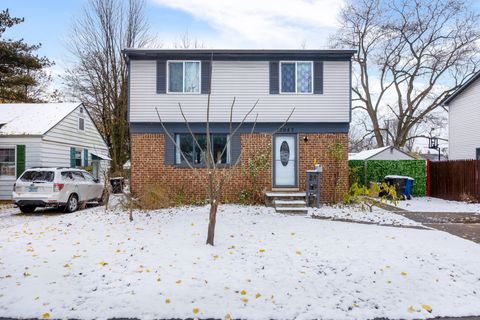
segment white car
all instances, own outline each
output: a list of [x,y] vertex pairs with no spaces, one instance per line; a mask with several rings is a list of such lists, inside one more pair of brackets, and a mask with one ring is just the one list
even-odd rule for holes
[[23,213],[31,213],[38,207],[46,207],[61,208],[68,212],[76,211],[82,203],[93,201],[102,202],[103,191],[104,187],[102,183],[85,170],[70,168],[33,168],[25,171],[17,180],[13,189],[13,200]]

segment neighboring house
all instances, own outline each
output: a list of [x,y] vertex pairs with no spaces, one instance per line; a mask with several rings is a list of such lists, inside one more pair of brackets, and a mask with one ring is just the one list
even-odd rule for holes
[[449,107],[449,160],[468,159],[480,159],[480,71],[474,75],[462,86],[444,100],[443,104]]
[[108,169],[108,149],[97,128],[85,107],[79,103],[38,103],[36,104],[0,104],[0,200],[7,200],[11,198],[12,189],[16,179],[26,169],[34,167],[91,167],[92,171],[97,177],[102,178],[101,173]]
[[369,150],[365,150],[355,154],[349,154],[349,160],[417,160],[414,157],[395,147],[391,146],[388,146]]
[[[213,148],[219,164],[236,171],[225,190],[228,200],[238,199],[238,195],[249,183],[241,168],[230,168],[241,154],[240,166],[246,166],[248,159],[256,157],[257,152],[268,152],[270,162],[265,173],[259,177],[259,188],[265,190],[305,190],[306,169],[312,169],[315,161],[323,165],[322,186],[322,200],[329,200],[332,193],[335,165],[328,155],[328,149],[334,142],[340,142],[344,147],[344,157],[340,164],[341,189],[346,191],[348,178],[347,151],[348,130],[351,117],[351,59],[354,50],[197,50],[125,49],[129,65],[129,118],[131,138],[131,186],[135,193],[148,184],[160,184],[171,190],[176,190],[189,196],[199,198],[205,195],[204,181],[199,181],[187,166],[175,144],[165,135],[156,112],[157,107],[167,129],[173,136],[182,151],[195,166],[204,167],[200,151],[191,138],[178,107],[179,102],[201,145],[205,143],[207,97],[211,92],[211,109],[210,116]],[[229,138],[229,126],[230,108],[234,97],[233,127],[238,124],[258,99],[258,105],[237,134]],[[286,121],[293,108],[295,109],[287,124],[276,135],[271,134]],[[228,150],[222,158],[219,154],[226,144]]]
[[433,162],[441,161],[445,161],[449,159],[442,154],[440,154],[440,161],[439,159],[438,152],[436,153],[421,153],[417,155],[422,159],[427,160],[429,160]]

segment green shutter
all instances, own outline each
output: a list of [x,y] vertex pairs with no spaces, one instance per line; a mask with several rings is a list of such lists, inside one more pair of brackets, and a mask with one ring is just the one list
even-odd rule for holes
[[84,167],[87,167],[88,165],[88,149],[84,149]]
[[17,179],[25,170],[25,145],[17,145],[16,148],[16,173]]
[[75,154],[75,149],[76,148],[72,147],[70,149],[70,167],[74,168],[76,167]]

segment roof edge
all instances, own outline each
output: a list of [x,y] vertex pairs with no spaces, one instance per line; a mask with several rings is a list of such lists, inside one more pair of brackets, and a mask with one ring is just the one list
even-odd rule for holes
[[441,101],[440,105],[446,105],[448,106],[450,102],[451,102],[461,93],[466,89],[474,82],[478,79],[480,78],[480,70],[478,71],[472,75],[469,80],[468,80],[456,90],[451,94],[446,97]]

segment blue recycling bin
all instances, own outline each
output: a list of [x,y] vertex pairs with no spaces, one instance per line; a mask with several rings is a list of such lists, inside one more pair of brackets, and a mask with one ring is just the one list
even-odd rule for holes
[[407,177],[405,188],[405,197],[409,200],[411,199],[411,195],[413,187],[414,181],[415,180],[411,177]]

